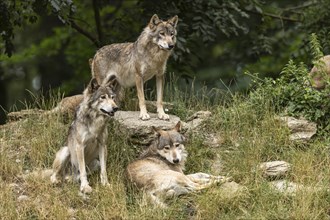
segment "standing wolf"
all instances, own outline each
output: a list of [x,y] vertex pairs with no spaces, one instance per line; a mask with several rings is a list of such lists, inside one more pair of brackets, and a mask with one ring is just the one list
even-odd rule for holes
[[146,108],[144,92],[144,83],[156,75],[157,101],[157,106],[158,118],[164,120],[169,120],[169,116],[164,111],[162,101],[163,98],[164,76],[167,61],[176,42],[176,30],[178,19],[177,15],[166,21],[160,20],[157,15],[153,15],[149,23],[138,38],[134,43],[122,43],[107,45],[98,50],[93,59],[91,65],[93,78],[94,76],[100,84],[107,80],[110,76],[115,75],[119,84],[125,88],[136,85],[139,102],[140,112],[139,118],[143,120],[148,120],[150,117]]
[[50,180],[54,183],[60,182],[68,173],[70,169],[68,165],[70,158],[74,176],[76,180],[81,179],[80,191],[84,193],[90,193],[92,190],[87,180],[86,166],[90,171],[94,170],[100,166],[101,172],[100,178],[103,185],[107,185],[108,181],[106,169],[107,149],[106,143],[108,135],[107,127],[107,123],[110,117],[114,115],[118,108],[114,100],[115,96],[114,91],[116,83],[115,75],[109,78],[107,83],[100,86],[95,78],[92,79],[87,89],[84,91],[83,100],[80,104],[76,112],[75,118],[69,130],[66,146],[63,147],[57,152],[56,157],[53,163],[53,173]]
[[159,129],[153,128],[158,136],[153,144],[135,161],[129,164],[127,168],[127,175],[129,180],[139,188],[144,190],[150,197],[155,204],[165,208],[167,206],[159,199],[162,197],[177,196],[209,187],[213,184],[226,181],[228,178],[221,176],[214,176],[204,173],[198,173],[187,175],[183,173],[185,162],[188,154],[185,150],[183,143],[185,139],[184,136],[179,133],[181,129],[181,124],[179,121],[173,130],[166,131]]

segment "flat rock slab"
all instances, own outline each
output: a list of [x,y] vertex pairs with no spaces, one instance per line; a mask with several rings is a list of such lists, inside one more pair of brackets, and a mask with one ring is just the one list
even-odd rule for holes
[[291,168],[291,164],[288,163],[284,161],[272,161],[268,162],[265,162],[260,164],[259,167],[263,175],[263,176],[271,178],[280,178],[284,176],[289,172]]
[[305,119],[297,119],[293,117],[289,117],[285,116],[287,117],[279,117],[280,120],[287,124],[288,128],[289,128],[291,133],[290,138],[290,140],[295,141],[299,141],[306,142],[310,140],[316,133],[317,131],[317,124],[313,122],[311,122]]
[[[134,143],[146,145],[151,143],[151,142],[155,137],[154,131],[152,130],[152,126],[165,130],[169,130],[173,128],[180,121],[179,117],[173,115],[169,115],[170,119],[167,121],[158,119],[157,114],[153,113],[149,113],[151,119],[144,121],[139,118],[140,111],[119,111],[115,113],[114,120],[120,124],[119,128],[121,132],[125,132],[129,136],[131,141]],[[181,121],[184,129],[185,123]]]

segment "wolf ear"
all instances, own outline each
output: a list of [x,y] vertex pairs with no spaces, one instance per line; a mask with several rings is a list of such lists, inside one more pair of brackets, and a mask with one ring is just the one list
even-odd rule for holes
[[87,61],[89,61],[89,65],[91,69],[92,68],[93,58],[91,58]]
[[158,14],[154,14],[151,18],[150,23],[149,21],[149,26],[152,30],[157,24],[159,24],[161,21],[157,15]]
[[174,130],[176,130],[178,132],[182,131],[181,130],[181,126],[182,128],[181,123],[180,121],[175,125]]
[[154,126],[152,126],[152,130],[156,133],[158,137],[161,135],[162,129],[157,128]]
[[116,76],[115,75],[111,75],[108,80],[107,84],[105,84],[115,90],[118,85],[118,81],[116,80]]
[[167,21],[170,23],[174,28],[176,28],[178,21],[178,16],[176,15]]
[[100,87],[96,79],[97,78],[92,78],[92,79],[89,84],[88,89],[89,93],[93,93],[94,92]]

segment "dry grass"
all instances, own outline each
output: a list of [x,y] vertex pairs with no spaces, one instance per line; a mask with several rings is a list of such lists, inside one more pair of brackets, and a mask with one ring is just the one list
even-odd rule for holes
[[[183,93],[172,91],[173,97],[168,97],[169,102],[175,100],[177,108],[173,111],[184,119],[186,115],[185,108],[193,110],[208,109],[213,112],[213,116],[205,125],[206,132],[216,133],[225,141],[220,148],[212,149],[203,145],[202,136],[190,136],[186,147],[190,153],[186,172],[212,172],[211,165],[215,154],[220,155],[224,168],[219,173],[231,175],[236,182],[245,187],[238,193],[231,195],[220,187],[216,186],[202,192],[168,200],[169,208],[164,210],[152,206],[143,194],[127,187],[124,176],[126,166],[136,155],[137,147],[128,142],[126,137],[116,132],[116,124],[110,123],[109,128],[110,134],[108,152],[108,175],[112,185],[106,189],[99,184],[99,176],[95,174],[89,178],[94,191],[87,199],[78,194],[79,186],[73,182],[53,187],[48,179],[21,178],[22,173],[38,169],[49,168],[56,152],[64,142],[69,125],[59,115],[37,116],[2,126],[0,132],[0,188],[0,207],[1,219],[325,219],[329,218],[330,198],[328,190],[329,180],[329,138],[319,137],[308,144],[295,144],[288,140],[289,131],[276,120],[273,106],[266,100],[264,106],[256,106],[247,99],[235,96],[232,102],[223,104],[208,99],[198,103],[198,97],[188,97]],[[268,183],[255,169],[258,164],[269,160],[284,160],[292,164],[293,169],[286,179],[307,186],[318,187],[319,190],[300,190],[294,195],[286,195],[273,190]],[[29,200],[19,200],[21,195],[27,195]],[[208,95],[199,95],[204,98]]]

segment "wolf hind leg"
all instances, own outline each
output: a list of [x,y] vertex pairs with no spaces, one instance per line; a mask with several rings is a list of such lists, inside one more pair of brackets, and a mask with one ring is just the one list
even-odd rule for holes
[[196,173],[187,175],[188,178],[194,182],[200,184],[212,184],[221,183],[225,182],[229,180],[230,179],[224,176],[214,176],[209,174],[203,173],[199,172],[201,173]]
[[66,174],[66,172],[68,164],[70,157],[70,152],[68,147],[67,146],[63,146],[56,154],[55,159],[53,163],[53,173],[50,178],[52,183],[57,184],[61,182]]

